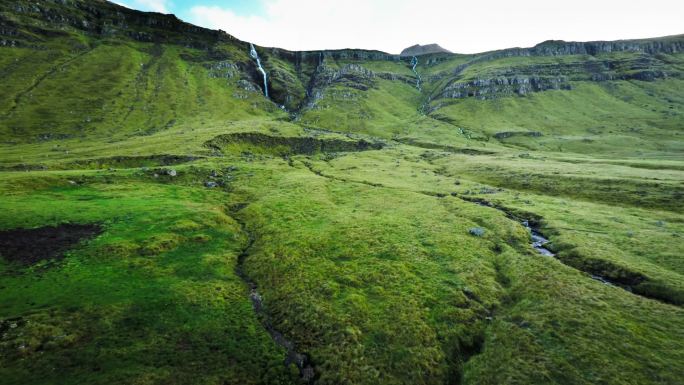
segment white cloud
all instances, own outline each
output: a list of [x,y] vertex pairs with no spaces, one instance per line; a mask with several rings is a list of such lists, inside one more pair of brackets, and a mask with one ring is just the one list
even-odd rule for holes
[[139,10],[163,13],[167,14],[170,13],[169,8],[169,0],[129,0],[131,6],[121,2],[115,1],[114,2],[120,5],[130,8],[134,8]]
[[131,9],[132,7],[125,3],[125,2],[114,0],[111,1],[111,2],[118,5]]
[[[684,11],[684,2],[669,0],[652,0],[647,4],[614,0],[579,0],[555,4],[550,0],[481,0],[477,1],[467,0],[352,0],[340,1],[318,0],[261,0],[264,11],[261,15],[239,15],[226,8],[198,5],[190,9],[191,22],[205,27],[222,29],[241,39],[265,46],[273,46],[296,50],[347,48],[377,49],[397,53],[404,47],[418,43],[437,43],[456,52],[469,53],[516,46],[530,46],[547,39],[577,40],[581,41],[649,37],[684,33],[680,19]],[[165,0],[135,0],[149,2]]]

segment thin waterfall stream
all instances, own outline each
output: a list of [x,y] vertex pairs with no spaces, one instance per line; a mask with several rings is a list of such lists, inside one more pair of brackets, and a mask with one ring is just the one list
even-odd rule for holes
[[269,97],[268,90],[267,75],[266,71],[264,69],[261,64],[260,59],[256,50],[253,44],[251,42],[250,45],[250,56],[256,61],[258,68],[258,69],[262,74],[263,76],[264,94],[268,99]]
[[413,56],[412,61],[411,59],[412,70],[414,73],[417,79],[416,82],[416,88],[419,90],[421,90],[421,78],[416,69],[417,66],[419,62],[416,56]]

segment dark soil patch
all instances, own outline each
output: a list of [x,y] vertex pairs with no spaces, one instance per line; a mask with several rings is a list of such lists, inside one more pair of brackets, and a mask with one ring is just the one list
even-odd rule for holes
[[43,260],[56,259],[61,259],[66,251],[85,239],[89,239],[101,233],[102,227],[96,224],[81,225],[77,224],[64,224],[56,226],[49,226],[32,229],[17,229],[0,231],[0,256],[6,260],[26,265],[31,265]]

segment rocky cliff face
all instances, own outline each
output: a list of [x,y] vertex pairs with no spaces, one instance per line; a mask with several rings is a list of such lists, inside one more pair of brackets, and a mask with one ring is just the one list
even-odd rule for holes
[[[290,112],[313,106],[322,95],[325,88],[334,84],[342,84],[358,90],[366,90],[372,86],[372,79],[376,74],[360,65],[365,61],[388,61],[395,62],[400,60],[398,56],[389,54],[379,51],[372,51],[351,49],[311,51],[292,51],[276,48],[268,48],[266,52],[264,63],[272,79],[271,89],[274,101],[284,105]],[[289,63],[292,67],[292,71],[288,72],[271,65],[269,57]],[[337,61],[347,62],[349,61],[358,62],[358,64],[343,65],[340,69],[326,64]]]
[[506,77],[504,76],[493,78],[478,79],[466,82],[453,82],[442,89],[441,93],[436,96],[433,100],[444,98],[460,98],[475,97],[482,100],[515,95],[524,95],[533,92],[564,89],[568,90],[572,88],[565,77],[520,76]]
[[[6,45],[36,47],[40,42],[40,35],[54,36],[60,34],[67,35],[70,29],[77,30],[91,36],[104,37],[125,37],[144,42],[161,42],[178,44],[188,47],[208,49],[218,41],[235,41],[236,39],[222,31],[215,31],[195,26],[184,22],[171,15],[138,12],[103,0],[49,0],[38,2],[20,0],[0,6],[0,35]],[[17,23],[17,16],[22,22]]]
[[649,54],[664,53],[672,54],[684,51],[684,40],[673,37],[660,40],[655,40],[651,39],[645,40],[602,41],[584,42],[546,41],[539,44],[534,47],[526,50],[530,56],[570,55],[597,55],[602,53],[621,52],[625,51],[632,52],[640,52]]
[[306,108],[315,108],[318,100],[323,97],[325,92],[334,92],[337,98],[348,99],[354,98],[355,93],[336,90],[329,90],[329,86],[338,85],[347,88],[363,91],[367,91],[375,85],[375,73],[358,64],[351,64],[345,65],[337,70],[322,63],[317,69],[311,81],[307,90],[307,97]]
[[[549,90],[567,90],[572,89],[571,82],[580,81],[592,81],[599,82],[617,80],[630,80],[653,81],[657,79],[669,77],[680,77],[680,72],[669,68],[664,61],[646,53],[642,53],[623,58],[605,57],[572,61],[543,64],[512,65],[508,67],[489,69],[479,72],[476,78],[472,79],[462,75],[471,65],[483,64],[483,60],[477,60],[455,68],[446,85],[432,96],[432,100],[447,98],[461,98],[474,97],[482,100],[517,95],[525,95],[531,92],[539,92]],[[436,81],[445,78],[436,76],[430,79]]]
[[[427,72],[433,65],[452,60],[455,56],[437,44],[408,46],[399,56],[377,51],[350,49],[294,52],[277,48],[257,47],[263,65],[268,74],[268,92],[273,102],[291,111],[313,108],[326,92],[334,92],[346,98],[373,88],[379,79],[415,84],[415,77],[401,70],[401,66],[410,66],[407,58],[420,55],[421,74],[429,100],[469,98],[488,99],[501,97],[524,96],[531,92],[571,89],[574,81],[653,80],[680,75],[659,56],[684,52],[684,35],[658,39],[584,42],[547,41],[530,48],[517,48],[459,57],[467,59],[441,72]],[[249,45],[222,31],[215,31],[188,24],[171,15],[138,12],[101,0],[47,0],[39,2],[19,0],[0,4],[0,46],[44,49],[42,43],[53,36],[72,40],[72,51],[86,50],[86,41],[72,38],[75,32],[93,39],[121,40],[128,39],[151,44],[172,44],[182,47],[197,50],[198,54],[186,55],[183,59],[205,66],[211,78],[223,78],[235,82],[241,90],[233,96],[244,99],[244,92],[258,92],[263,86],[263,78],[248,55]],[[578,60],[559,60],[555,62],[513,64],[505,66],[488,65],[502,59],[518,57],[557,57],[577,55]],[[380,61],[395,63],[396,70],[370,70],[366,64]],[[608,57],[615,52],[630,53],[624,57]]]

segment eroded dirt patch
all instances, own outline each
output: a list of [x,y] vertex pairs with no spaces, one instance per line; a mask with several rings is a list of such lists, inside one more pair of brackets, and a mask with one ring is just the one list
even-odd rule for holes
[[92,238],[102,232],[102,227],[97,224],[64,224],[56,226],[49,226],[32,229],[17,229],[0,231],[0,258],[25,265],[31,265],[43,260],[56,259],[61,259],[66,251],[84,240]]

